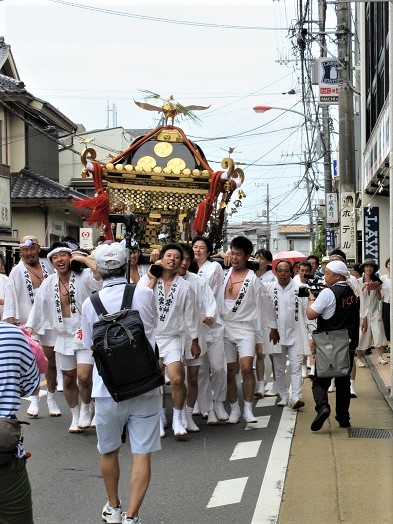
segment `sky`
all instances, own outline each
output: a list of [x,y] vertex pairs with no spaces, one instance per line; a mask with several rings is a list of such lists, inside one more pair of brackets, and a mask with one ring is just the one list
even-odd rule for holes
[[[185,119],[175,124],[183,128],[188,137],[202,148],[212,169],[218,169],[229,148],[236,148],[231,155],[244,171],[245,180],[242,188],[246,195],[237,211],[228,220],[233,223],[248,220],[260,220],[266,211],[266,197],[270,194],[270,221],[308,223],[308,216],[296,214],[305,208],[306,190],[304,183],[298,183],[304,173],[302,145],[304,118],[284,108],[301,111],[298,64],[293,61],[288,28],[296,22],[295,0],[247,0],[243,2],[228,0],[184,0],[180,2],[144,1],[58,0],[2,0],[0,4],[0,32],[11,49],[21,79],[30,93],[49,102],[76,123],[83,124],[87,131],[117,125],[126,128],[154,128],[158,123],[156,113],[142,110],[134,104],[134,100],[143,101],[147,90],[160,94],[164,98],[172,95],[184,105],[195,104],[211,107],[207,110],[198,112],[199,125]],[[255,105],[267,105],[280,108],[261,114],[252,110]],[[286,94],[294,88],[296,95]]]

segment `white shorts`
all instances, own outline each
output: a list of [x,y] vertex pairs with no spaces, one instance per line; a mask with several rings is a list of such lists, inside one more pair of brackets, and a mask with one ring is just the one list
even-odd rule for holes
[[184,352],[181,346],[180,342],[180,338],[173,338],[160,341],[156,341],[158,345],[159,349],[159,356],[165,366],[174,362],[184,362]]
[[224,336],[224,345],[227,361],[227,363],[233,363],[237,361],[237,355],[239,355],[239,358],[248,357],[254,358],[255,354],[255,339],[229,339]]
[[56,335],[53,331],[49,330],[45,330],[45,334],[39,336],[39,340],[42,347],[43,344],[44,346],[53,347],[55,346],[56,339]]
[[97,447],[101,454],[113,452],[121,446],[121,437],[124,425],[127,424],[131,450],[132,453],[143,454],[161,450],[160,427],[160,415],[162,403],[162,395],[154,391],[117,403],[110,397],[96,397],[95,402],[95,409],[96,431],[98,440]]
[[77,349],[73,355],[65,355],[61,353],[57,353],[58,362],[61,370],[66,371],[70,371],[76,369],[78,364],[85,364],[94,365],[94,359],[92,355],[92,351],[89,349]]

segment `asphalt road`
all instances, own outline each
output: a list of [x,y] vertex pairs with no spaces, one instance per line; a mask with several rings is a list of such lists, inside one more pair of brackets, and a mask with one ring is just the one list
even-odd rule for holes
[[[202,522],[217,523],[241,522],[251,524],[257,503],[273,443],[284,411],[273,404],[274,400],[265,398],[257,404],[254,411],[259,423],[246,425],[243,421],[236,425],[207,426],[201,417],[194,418],[202,431],[190,434],[186,442],[175,441],[170,428],[162,442],[162,451],[152,454],[152,481],[140,513],[143,524],[190,524]],[[46,398],[41,399],[41,417],[30,421],[31,425],[24,430],[26,449],[32,451],[32,457],[28,462],[28,469],[33,492],[34,514],[36,524],[88,523],[93,524],[101,522],[101,510],[106,501],[106,495],[100,473],[95,431],[91,429],[79,435],[69,434],[67,430],[71,419],[64,397],[59,393],[62,417],[52,418],[47,415]],[[120,458],[121,466],[120,496],[125,507],[129,497],[129,478],[131,458],[128,441],[121,448]],[[25,420],[28,402],[24,401],[18,417]],[[171,421],[170,395],[166,394],[169,419]]]

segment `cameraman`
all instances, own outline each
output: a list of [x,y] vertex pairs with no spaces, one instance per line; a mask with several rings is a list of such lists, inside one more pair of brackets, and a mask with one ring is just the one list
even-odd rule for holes
[[[317,331],[339,330],[344,328],[348,329],[350,342],[349,347],[351,368],[353,363],[354,353],[358,343],[359,325],[358,311],[356,301],[356,297],[348,282],[349,273],[346,265],[341,261],[335,260],[327,264],[325,272],[325,283],[327,288],[321,291],[316,299],[310,290],[306,312],[309,320],[317,319]],[[321,429],[325,420],[330,416],[330,409],[327,392],[331,382],[331,378],[321,378],[317,377],[318,369],[318,354],[316,360],[317,365],[312,387],[317,415],[311,425],[311,431],[317,431]],[[336,419],[341,427],[350,428],[349,406],[350,402],[350,374],[345,377],[336,378]]]

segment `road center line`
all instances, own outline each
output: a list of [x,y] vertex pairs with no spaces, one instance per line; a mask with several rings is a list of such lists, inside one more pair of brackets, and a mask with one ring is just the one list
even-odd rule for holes
[[256,524],[277,523],[282,495],[287,468],[294,429],[296,421],[297,412],[289,408],[284,408],[282,414],[279,426],[271,450],[268,462],[251,524]]

